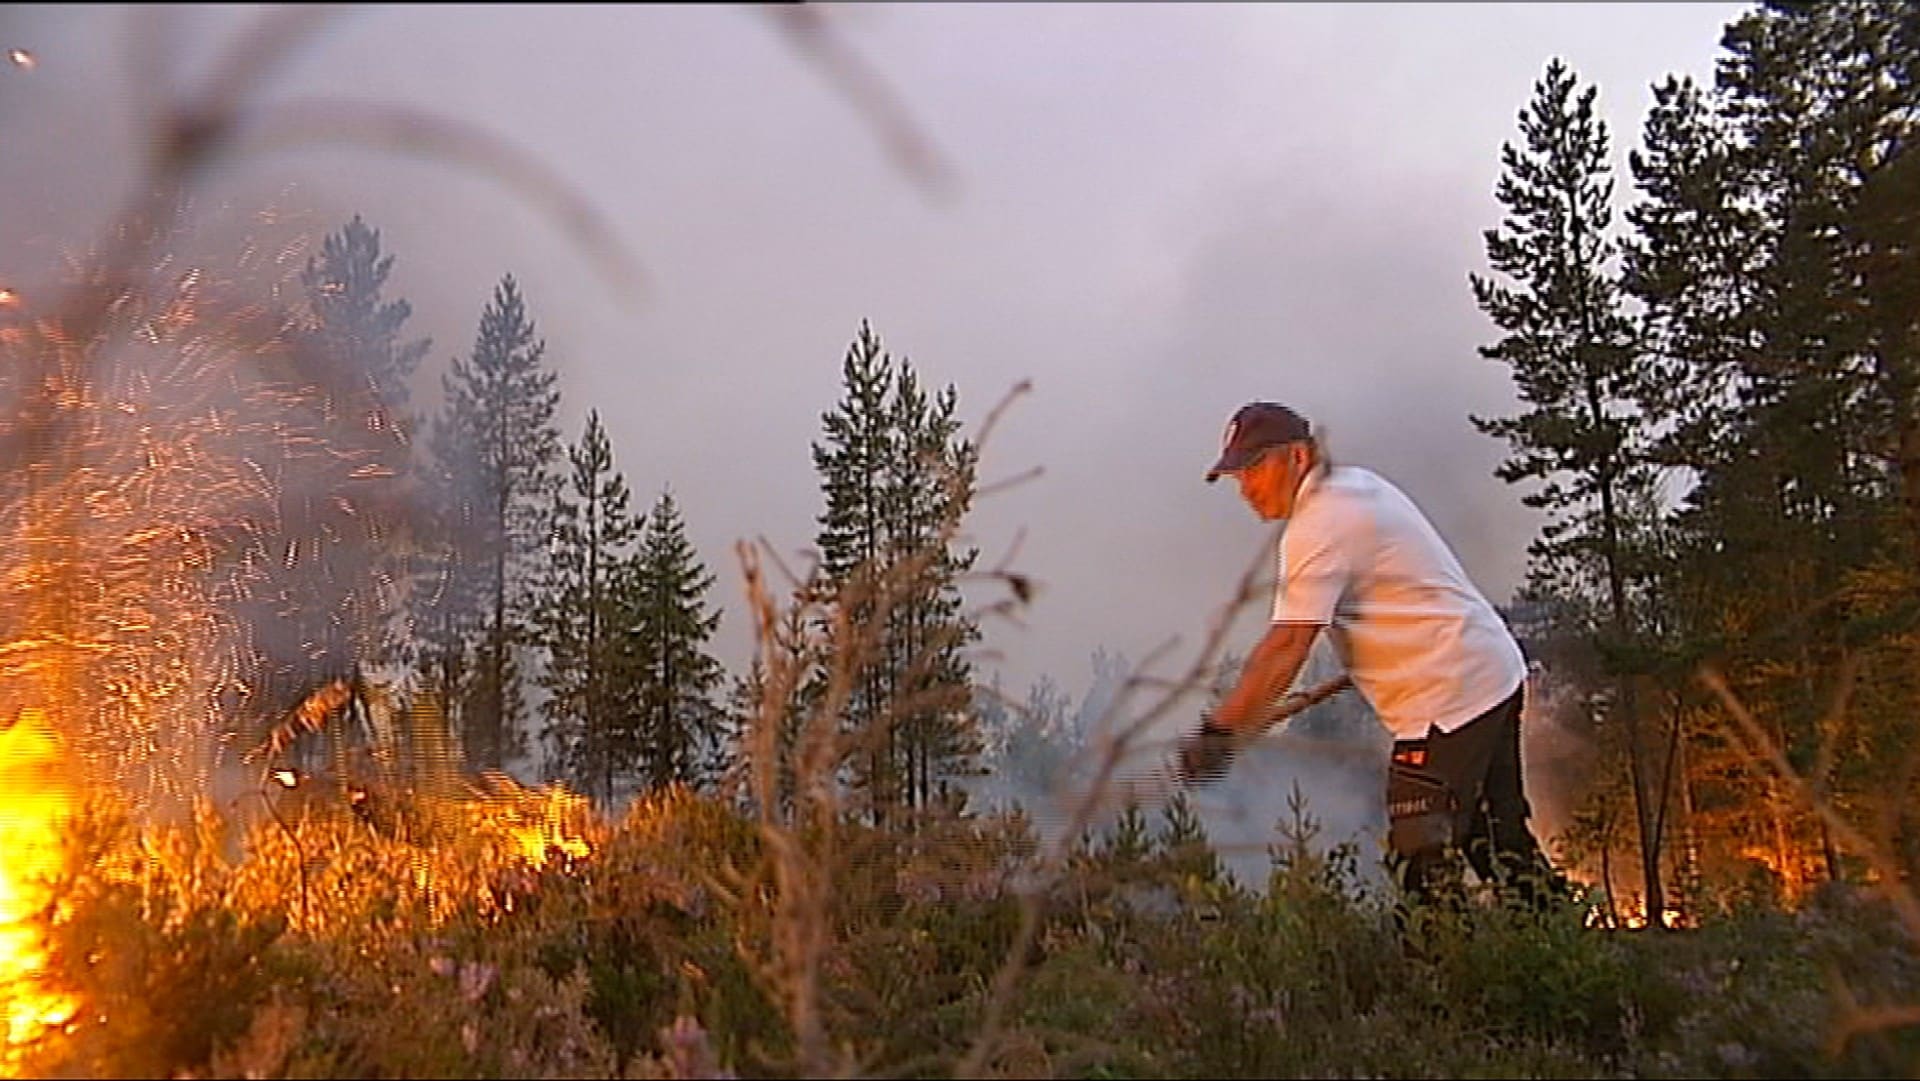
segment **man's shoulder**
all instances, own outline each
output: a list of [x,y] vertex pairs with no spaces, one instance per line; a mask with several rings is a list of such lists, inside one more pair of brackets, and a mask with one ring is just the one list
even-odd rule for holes
[[1344,533],[1372,515],[1371,509],[1377,496],[1376,479],[1370,472],[1351,466],[1332,466],[1314,479],[1313,486],[1297,506],[1292,520],[1288,525],[1289,534],[1335,535]]
[[1364,466],[1344,464],[1330,466],[1327,471],[1327,479],[1330,484],[1347,487],[1373,487],[1384,486],[1389,483],[1379,474],[1373,470]]
[[1349,501],[1373,503],[1413,503],[1410,495],[1382,474],[1363,466],[1342,465],[1330,468],[1324,487]]
[[1340,465],[1330,467],[1322,479],[1320,486],[1321,492],[1331,497],[1327,503],[1353,505],[1370,501],[1394,490],[1389,482],[1373,471],[1360,466]]
[[1343,465],[1330,468],[1322,478],[1313,497],[1303,504],[1299,516],[1310,519],[1313,531],[1345,532],[1352,529],[1398,528],[1398,524],[1408,519],[1412,504],[1406,495],[1383,476],[1365,467]]

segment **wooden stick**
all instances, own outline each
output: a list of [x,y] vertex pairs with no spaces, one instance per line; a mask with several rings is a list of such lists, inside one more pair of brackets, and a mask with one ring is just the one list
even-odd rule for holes
[[1256,729],[1256,734],[1262,734],[1281,722],[1306,709],[1315,705],[1352,686],[1349,674],[1343,673],[1304,691],[1283,694],[1262,718]]

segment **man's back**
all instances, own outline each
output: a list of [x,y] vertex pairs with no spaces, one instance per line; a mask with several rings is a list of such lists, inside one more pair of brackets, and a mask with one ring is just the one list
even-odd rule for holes
[[1280,542],[1280,571],[1285,587],[1276,592],[1275,621],[1325,623],[1354,683],[1397,738],[1419,738],[1433,725],[1445,732],[1485,711],[1511,694],[1524,678],[1524,658],[1501,618],[1467,576],[1458,559],[1418,507],[1398,487],[1363,467],[1336,467],[1319,473],[1302,485],[1298,504]]

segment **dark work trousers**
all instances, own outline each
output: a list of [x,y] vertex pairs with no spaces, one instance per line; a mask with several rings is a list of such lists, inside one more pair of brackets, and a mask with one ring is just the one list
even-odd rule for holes
[[1411,902],[1431,900],[1445,868],[1461,854],[1483,882],[1505,881],[1513,886],[1516,899],[1531,905],[1553,890],[1557,878],[1529,827],[1521,766],[1519,727],[1524,697],[1524,684],[1507,699],[1449,733],[1431,729],[1425,739],[1396,741],[1389,776],[1389,840]]

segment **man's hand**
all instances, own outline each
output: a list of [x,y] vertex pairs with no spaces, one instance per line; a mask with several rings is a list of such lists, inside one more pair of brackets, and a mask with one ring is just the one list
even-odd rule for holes
[[1196,731],[1185,736],[1179,742],[1176,763],[1176,771],[1179,782],[1186,785],[1211,783],[1225,776],[1238,749],[1236,736],[1231,730],[1217,725],[1208,716]]

